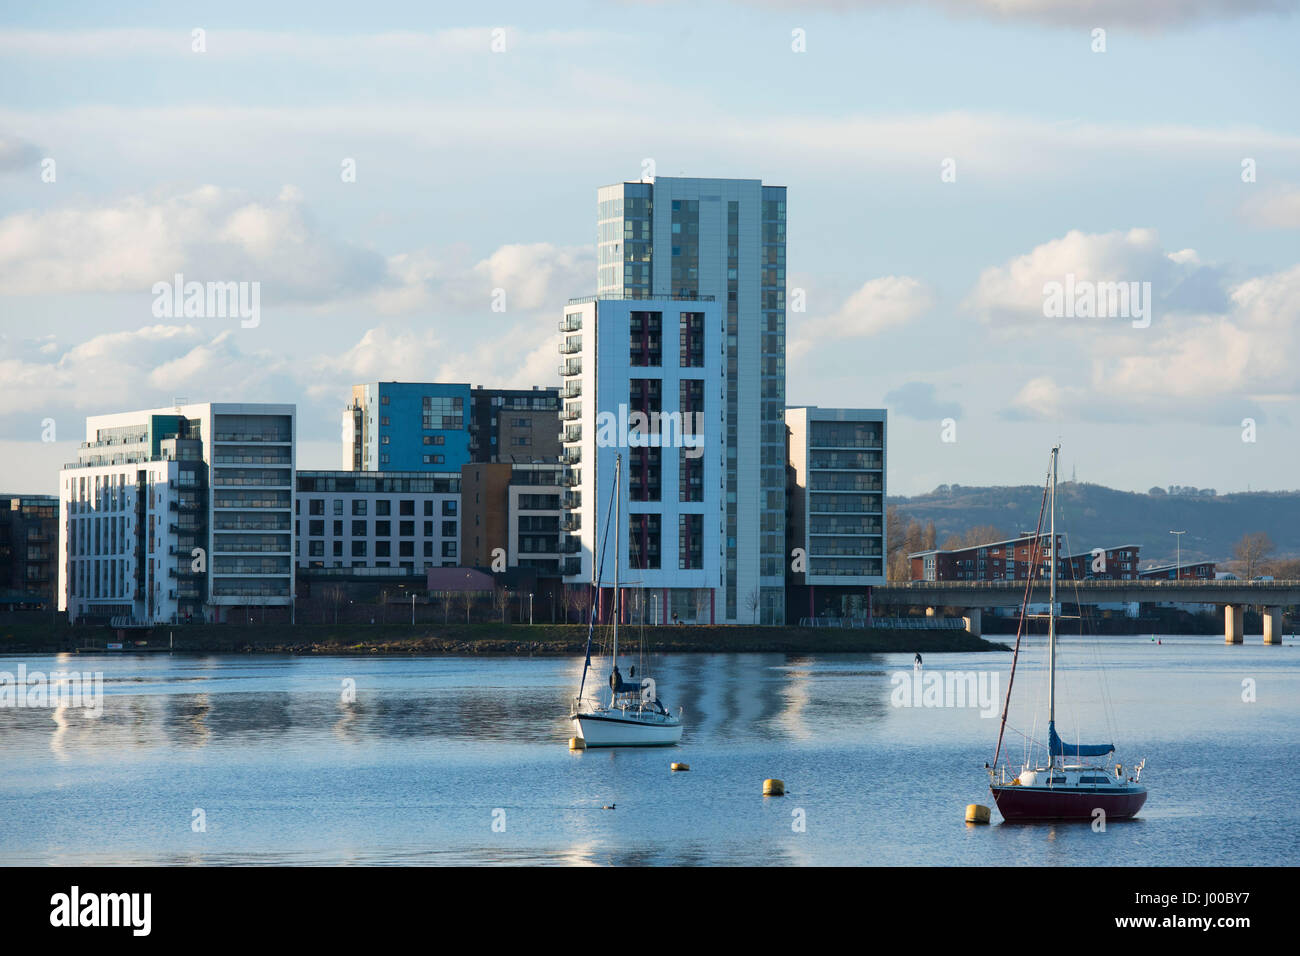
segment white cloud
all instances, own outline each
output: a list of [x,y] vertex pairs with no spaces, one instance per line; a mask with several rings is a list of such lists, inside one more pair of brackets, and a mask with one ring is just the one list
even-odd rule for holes
[[[404,168],[433,169],[479,188],[500,189],[499,179],[526,174],[566,181],[573,177],[573,144],[589,137],[593,103],[617,103],[604,84],[574,85],[568,73],[527,73],[494,73],[475,86],[411,87],[369,106],[347,101],[277,107],[198,103],[174,107],[89,104],[27,111],[0,108],[0,127],[29,130],[56,156],[81,154],[88,142],[96,143],[96,164],[143,182],[164,181],[178,169],[219,168],[251,177],[266,175],[252,157],[269,156],[288,169],[322,169],[322,157],[361,156],[359,183],[398,156]],[[646,110],[611,109],[601,112],[602,139],[584,153],[585,167],[605,170],[603,178],[639,177],[641,150],[631,153],[620,143],[651,143],[662,170],[691,175],[819,174],[915,176],[923,169],[938,184],[942,157],[956,158],[960,183],[1001,185],[1023,191],[1026,181],[1041,183],[1112,170],[1117,178],[1133,167],[1110,162],[1120,152],[1135,162],[1220,165],[1246,155],[1274,155],[1282,164],[1300,156],[1300,135],[1239,123],[1207,122],[1203,126],[1062,120],[972,110],[890,115],[772,111],[755,115],[695,90],[651,90]],[[693,108],[684,114],[660,106],[689,95]],[[760,171],[736,158],[763,156]],[[193,142],[205,143],[202,157],[193,156]]]
[[[153,324],[130,330],[103,333],[66,347],[44,339],[22,341],[8,334],[0,345],[0,379],[6,383],[6,417],[25,419],[70,411],[87,414],[166,404],[178,395],[209,395],[214,400],[242,395],[252,400],[270,400],[282,363],[270,355],[237,349],[228,329],[217,333],[192,325]],[[60,420],[60,430],[65,434],[72,423]]]
[[1294,372],[1300,355],[1300,264],[1286,270],[1245,280],[1231,290],[1229,310],[1223,315],[1190,316],[1158,340],[1146,354],[1127,357],[1115,363],[1112,371],[1103,376],[1102,387],[1148,392],[1185,398],[1206,395],[1300,395]]
[[187,192],[129,197],[96,205],[72,205],[39,212],[19,212],[0,219],[0,294],[17,295],[99,292],[130,292],[148,295],[153,284],[183,273],[188,281],[260,281],[263,302],[317,302],[355,295],[381,282],[386,268],[378,254],[330,238],[318,229],[296,190],[287,187],[273,201],[259,201],[239,191],[208,185]]
[[1165,325],[1120,336],[1094,336],[1075,343],[1073,367],[1080,373],[1065,381],[1040,376],[1027,382],[1011,402],[1006,417],[1048,420],[1107,421],[1139,419],[1207,423],[1233,422],[1257,408],[1297,401],[1300,391],[1293,370],[1300,361],[1300,264],[1275,273],[1254,277],[1232,286],[1225,311],[1218,313],[1175,313]]
[[[456,55],[492,53],[493,30],[503,29],[506,51],[536,50],[554,52],[606,42],[612,35],[595,30],[523,30],[513,27],[488,26],[451,28],[428,32],[396,31],[366,34],[323,34],[300,31],[269,31],[204,27],[205,58],[266,58],[308,60],[352,70],[359,59],[373,59],[388,68],[404,63],[413,69],[428,65],[430,58]],[[54,58],[69,57],[138,58],[146,56],[194,57],[192,27],[180,29],[124,28],[74,31],[0,30],[0,55]]]
[[1036,323],[1055,335],[1079,331],[1094,335],[1099,323],[1112,320],[1060,319],[1044,318],[1045,287],[1050,283],[1083,282],[1150,283],[1155,306],[1175,304],[1184,309],[1193,306],[1219,306],[1223,297],[1215,282],[1215,269],[1202,265],[1194,249],[1185,249],[1172,253],[1164,250],[1154,229],[1138,228],[1092,235],[1075,229],[999,266],[983,269],[964,305],[985,322],[1001,324]]
[[[1003,22],[1027,22],[1053,26],[1104,27],[1130,26],[1150,30],[1181,27],[1198,22],[1236,19],[1266,13],[1283,13],[1297,9],[1297,0],[926,0],[930,5],[945,11]],[[903,6],[904,0],[814,0],[815,5],[846,11],[859,7],[870,8]],[[776,6],[775,0],[757,0],[761,6]]]
[[1300,228],[1300,187],[1289,184],[1273,188],[1259,188],[1259,192],[1253,192],[1240,206],[1240,214],[1249,224],[1262,228],[1293,229]]
[[[390,256],[387,281],[372,297],[377,309],[386,313],[408,313],[423,309],[452,310],[490,314],[494,321],[521,312],[540,310],[558,311],[569,297],[589,290],[595,273],[595,254],[592,246],[560,247],[547,243],[504,244],[485,258],[473,261],[464,247],[458,246],[437,250],[427,249]],[[496,289],[504,290],[504,299],[493,299]],[[499,301],[505,313],[492,310]]]
[[0,435],[34,434],[32,424],[47,416],[55,417],[63,438],[81,427],[84,415],[166,405],[179,395],[194,401],[248,400],[298,403],[305,435],[332,429],[355,384],[371,381],[455,381],[505,387],[558,384],[555,319],[521,312],[466,326],[440,322],[447,334],[429,327],[426,319],[376,325],[359,332],[349,347],[333,352],[307,340],[291,354],[258,347],[265,339],[238,330],[162,324],[100,334],[69,346],[39,338],[23,340],[11,334],[0,337],[0,379],[6,383],[6,407],[0,417]]
[[917,279],[904,276],[888,276],[868,280],[857,290],[831,315],[808,320],[792,331],[789,353],[791,358],[799,358],[816,348],[842,340],[871,337],[889,329],[904,325],[918,318],[933,305],[933,298],[929,290]]
[[0,294],[133,293],[141,296],[141,316],[151,316],[152,286],[181,273],[187,281],[258,281],[263,305],[291,303],[335,307],[358,302],[382,313],[404,313],[420,310],[490,312],[495,289],[503,289],[506,313],[559,308],[569,296],[588,290],[596,268],[591,246],[558,247],[548,243],[504,244],[482,259],[473,259],[465,248],[423,249],[387,256],[335,239],[317,226],[298,188],[286,185],[273,200],[257,200],[239,191],[208,185],[186,192],[129,197],[104,204],[64,207],[42,212],[19,212],[0,220]]

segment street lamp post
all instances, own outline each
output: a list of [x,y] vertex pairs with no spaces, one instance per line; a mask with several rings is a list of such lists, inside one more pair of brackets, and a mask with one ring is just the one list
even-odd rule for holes
[[1181,535],[1185,534],[1186,530],[1178,531],[1171,531],[1169,533],[1175,536],[1176,544],[1176,554],[1175,577],[1175,581],[1180,579],[1181,562],[1180,551]]

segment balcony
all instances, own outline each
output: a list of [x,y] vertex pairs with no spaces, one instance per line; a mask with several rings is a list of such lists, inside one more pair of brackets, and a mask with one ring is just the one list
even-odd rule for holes
[[812,535],[861,536],[878,536],[882,533],[880,524],[864,524],[845,526],[834,524],[821,524],[812,521],[807,532]]
[[863,471],[880,470],[882,466],[881,455],[869,452],[852,453],[814,451],[809,455],[808,470],[847,471]]
[[813,450],[862,449],[883,449],[883,441],[879,438],[851,440],[809,441],[809,448]]
[[808,488],[813,491],[838,492],[878,492],[883,490],[883,483],[880,477],[872,475],[836,473],[813,473]]
[[567,340],[560,345],[559,350],[560,354],[564,355],[577,354],[582,351],[582,346],[581,337]]
[[601,301],[629,301],[661,299],[666,300],[715,302],[715,295],[704,295],[679,291],[671,295],[658,294],[647,291],[631,290],[621,293],[605,293],[569,299],[568,305],[578,305]]
[[809,557],[842,557],[865,558],[881,558],[882,554],[878,548],[874,550],[861,550],[842,546],[822,546],[812,545],[809,551]]
[[565,407],[559,416],[562,421],[577,421],[581,416],[581,406],[578,404],[572,404]]
[[558,330],[563,333],[578,331],[582,329],[582,317],[579,315],[572,315],[560,320],[558,324]]
[[582,381],[573,381],[566,384],[561,392],[562,399],[570,399],[582,396]]
[[561,522],[560,529],[565,532],[572,532],[580,530],[581,526],[581,517],[578,515],[566,515]]
[[260,442],[289,444],[292,440],[288,432],[274,431],[252,432],[242,432],[225,431],[215,433],[213,442]]

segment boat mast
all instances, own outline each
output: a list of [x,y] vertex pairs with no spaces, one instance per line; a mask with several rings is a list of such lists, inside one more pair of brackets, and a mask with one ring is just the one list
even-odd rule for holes
[[[1049,728],[1054,727],[1055,709],[1056,655],[1056,595],[1058,560],[1056,530],[1055,532],[1057,476],[1059,445],[1053,447],[1051,458],[1051,499],[1050,546],[1051,564],[1049,598]],[[1049,765],[1055,767],[1055,759],[1049,745]]]
[[614,585],[613,594],[614,604],[613,643],[613,666],[617,667],[618,645],[618,628],[620,612],[619,570],[621,562],[620,530],[621,522],[621,453],[616,458],[614,489],[613,493],[615,497],[614,505],[615,523]]

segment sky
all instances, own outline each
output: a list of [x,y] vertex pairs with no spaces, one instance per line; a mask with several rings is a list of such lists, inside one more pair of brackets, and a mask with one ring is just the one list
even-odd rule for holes
[[[787,403],[889,409],[889,492],[908,496],[945,484],[1037,484],[1051,444],[1061,441],[1063,473],[1129,491],[1178,484],[1228,491],[1300,489],[1300,129],[1300,4],[1294,0],[870,0],[502,4],[67,3],[0,10],[0,492],[54,493],[60,464],[74,459],[87,415],[197,401],[297,402],[300,468],[340,468],[340,416],[352,384],[382,379],[523,387],[559,384],[558,325],[566,300],[595,290],[596,187],[656,174],[748,178],[788,187]],[[258,283],[258,319],[161,314],[155,285],[185,281]],[[1130,308],[1095,317],[1048,295],[1054,284],[1073,293],[1135,282]]]

